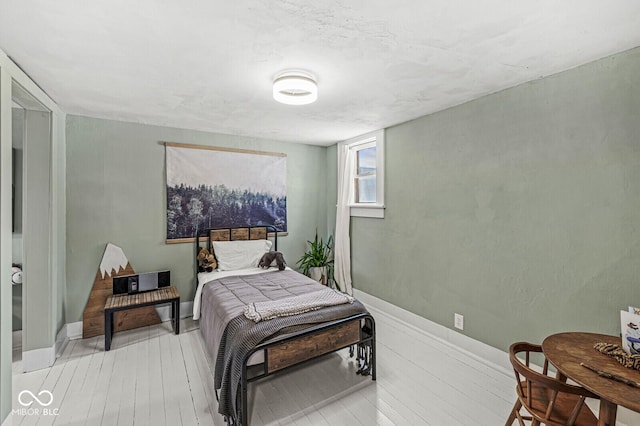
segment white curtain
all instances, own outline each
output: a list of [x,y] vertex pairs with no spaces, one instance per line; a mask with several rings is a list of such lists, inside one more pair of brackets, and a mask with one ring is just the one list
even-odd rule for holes
[[354,163],[353,152],[347,144],[338,144],[338,180],[337,203],[334,263],[334,273],[337,284],[342,291],[348,294],[352,295],[351,269],[350,252],[350,209],[351,177],[353,174]]

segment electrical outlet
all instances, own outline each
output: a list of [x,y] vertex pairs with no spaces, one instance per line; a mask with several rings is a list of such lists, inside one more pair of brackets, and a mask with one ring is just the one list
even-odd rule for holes
[[462,330],[464,329],[464,316],[460,314],[456,313],[454,315],[454,327],[459,329]]

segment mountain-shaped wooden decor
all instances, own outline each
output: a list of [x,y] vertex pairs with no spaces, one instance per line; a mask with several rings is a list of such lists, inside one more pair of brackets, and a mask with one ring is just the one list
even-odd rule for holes
[[[104,308],[106,300],[113,292],[113,277],[134,274],[134,271],[122,249],[114,244],[108,243],[106,247],[86,306],[83,315],[83,339],[104,334]],[[149,306],[115,313],[114,318],[114,331],[121,331],[161,323],[160,319],[154,307]]]

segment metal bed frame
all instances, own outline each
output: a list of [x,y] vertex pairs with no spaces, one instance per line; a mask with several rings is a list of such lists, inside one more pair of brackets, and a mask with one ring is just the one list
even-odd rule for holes
[[[369,312],[365,312],[340,319],[320,324],[258,345],[254,348],[244,357],[242,366],[241,379],[237,397],[237,405],[240,409],[240,419],[225,418],[228,425],[248,426],[248,384],[336,351],[349,347],[351,357],[355,356],[359,364],[359,368],[356,373],[365,376],[371,375],[373,381],[376,381],[376,344],[375,321]],[[212,247],[212,230],[221,235],[220,231],[228,230],[228,240],[232,240],[233,230],[247,230],[247,238],[240,238],[244,240],[251,239],[252,229],[261,228],[260,234],[267,240],[269,236],[269,232],[273,232],[274,242],[274,249],[277,250],[277,229],[271,225],[263,226],[228,228],[210,228],[205,230],[207,238],[208,250]],[[250,376],[248,366],[249,359],[254,353],[263,351],[264,361],[261,365],[263,370]],[[273,361],[271,354],[283,350],[293,354],[298,353],[298,357],[289,360],[282,366],[277,365],[277,361]],[[336,331],[345,329],[352,334],[344,337],[336,336]],[[195,240],[195,247],[196,255],[200,244],[202,236],[198,235]],[[302,350],[305,346],[309,346],[309,341],[315,349],[309,350]],[[196,263],[196,285],[197,283],[197,261]],[[354,325],[358,329],[356,338]],[[218,392],[214,389],[217,400]]]

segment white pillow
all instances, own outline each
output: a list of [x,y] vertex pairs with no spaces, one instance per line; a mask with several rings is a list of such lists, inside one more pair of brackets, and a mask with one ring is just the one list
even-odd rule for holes
[[257,267],[260,260],[263,255],[271,249],[272,242],[268,240],[241,240],[237,241],[214,241],[213,246],[218,265],[218,269],[222,271],[236,270],[254,267]]

